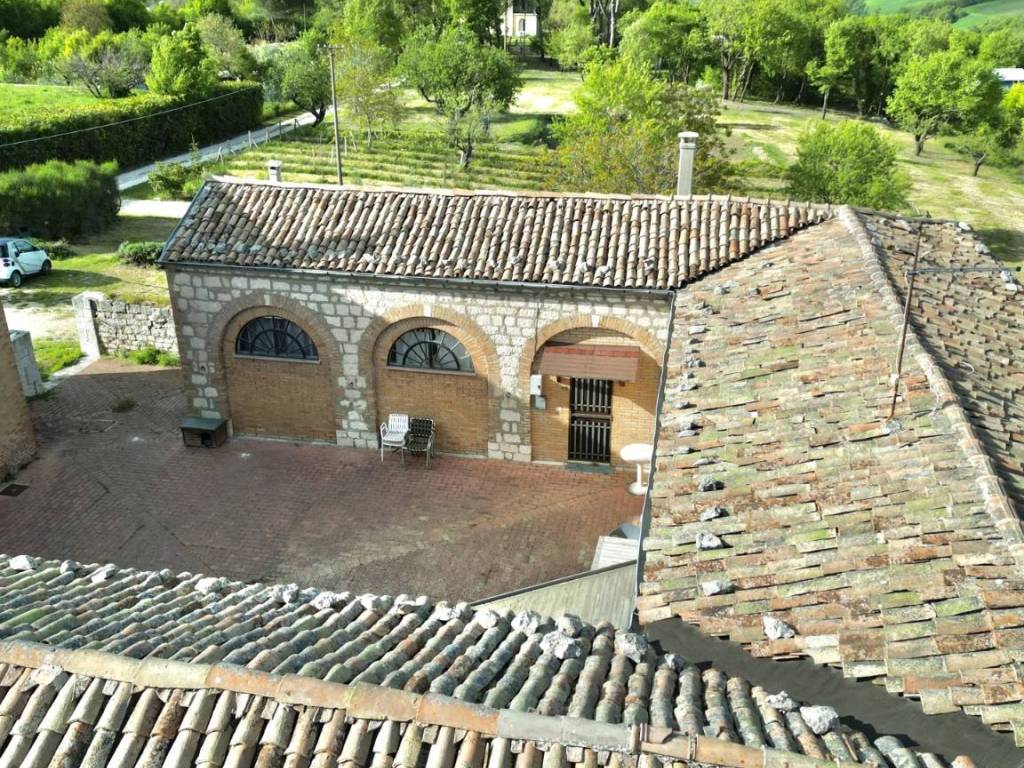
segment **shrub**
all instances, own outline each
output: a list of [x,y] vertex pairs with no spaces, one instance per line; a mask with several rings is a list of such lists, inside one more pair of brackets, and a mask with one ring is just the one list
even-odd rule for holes
[[[0,116],[0,170],[15,168],[52,159],[71,161],[79,159],[115,160],[123,167],[135,167],[171,153],[184,151],[193,143],[205,144],[233,136],[260,124],[263,99],[261,86],[253,83],[220,84],[200,103],[189,97],[145,94],[104,102],[4,111]],[[170,114],[158,114],[168,110],[177,110]],[[69,131],[78,132],[55,138]],[[81,130],[105,125],[95,130]],[[8,146],[14,142],[27,142]]]
[[117,252],[118,259],[124,263],[139,266],[148,266],[154,264],[159,257],[163,247],[163,242],[157,241],[124,241],[119,246]]
[[115,163],[100,164],[84,161],[69,163],[54,161],[29,166],[19,171],[0,173],[0,230],[14,234],[25,233],[45,238],[73,237],[101,229],[113,223],[121,203],[116,181],[117,167]]
[[180,359],[176,356],[170,353],[158,349],[155,347],[150,346],[131,351],[125,354],[128,359],[139,365],[154,365],[166,367],[176,367],[180,366]]
[[897,167],[897,149],[894,143],[883,136],[872,126],[851,119],[836,123],[821,122],[801,135],[798,142],[797,160],[785,170],[789,193],[797,199],[836,204],[846,204],[885,209],[895,209],[904,206],[909,183]]
[[171,162],[157,162],[155,169],[149,176],[149,182],[152,189],[157,198],[171,200],[190,199],[195,193],[202,182],[205,169],[203,165],[194,161],[191,165]]
[[67,241],[63,239],[55,240],[42,241],[38,244],[47,253],[51,260],[59,260],[72,257],[78,255],[77,251],[73,249]]

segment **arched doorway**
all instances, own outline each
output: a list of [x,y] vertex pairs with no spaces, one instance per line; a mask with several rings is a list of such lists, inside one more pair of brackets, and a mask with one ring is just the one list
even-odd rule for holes
[[577,462],[622,465],[619,454],[623,446],[632,443],[652,443],[661,370],[660,362],[627,333],[604,327],[582,327],[564,330],[547,338],[533,356],[529,374],[541,377],[541,396],[533,399],[530,408],[532,456],[536,461]]
[[222,347],[229,412],[235,434],[335,441],[335,427],[332,375],[327,358],[327,339],[321,338],[301,320],[276,307],[260,307],[249,309],[235,316],[226,326]]
[[378,336],[373,353],[374,375],[378,422],[386,421],[391,412],[434,419],[436,430],[435,443],[438,451],[484,456],[487,452],[489,411],[488,359],[472,334],[454,323],[437,318],[413,317],[392,324]]

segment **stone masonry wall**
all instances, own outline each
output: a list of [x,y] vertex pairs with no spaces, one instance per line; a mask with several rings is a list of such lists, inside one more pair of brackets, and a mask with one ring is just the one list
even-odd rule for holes
[[177,355],[178,348],[171,308],[156,306],[152,304],[131,304],[116,300],[103,300],[93,302],[93,319],[101,353],[113,354],[151,347]]
[[603,327],[629,334],[660,363],[669,326],[669,300],[663,295],[579,289],[554,289],[394,282],[286,274],[270,276],[266,272],[169,266],[168,277],[190,408],[194,414],[216,418],[229,418],[222,355],[224,332],[232,317],[252,306],[277,308],[318,336],[332,337],[338,346],[325,359],[336,378],[336,441],[340,446],[377,447],[377,412],[373,382],[373,351],[378,336],[395,323],[414,317],[440,318],[455,325],[454,334],[474,350],[474,363],[486,368],[491,405],[488,427],[487,456],[526,461],[531,459],[529,376],[535,350],[554,335],[574,327]]
[[31,421],[16,363],[2,306],[0,304],[0,401],[3,405],[0,409],[0,480],[21,467],[35,455],[36,446]]

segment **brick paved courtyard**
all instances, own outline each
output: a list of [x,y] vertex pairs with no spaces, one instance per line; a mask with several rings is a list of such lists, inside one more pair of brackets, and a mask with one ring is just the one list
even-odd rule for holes
[[[427,471],[418,457],[404,466],[396,454],[381,465],[376,452],[253,440],[233,440],[217,450],[184,448],[176,427],[184,409],[180,371],[137,367],[103,359],[61,385],[53,399],[32,403],[41,456],[17,477],[30,488],[18,497],[0,497],[0,550],[154,569],[188,570],[252,580],[293,581],[303,585],[469,599],[479,598],[587,569],[598,536],[640,515],[640,499],[625,493],[630,476],[572,473],[559,468],[440,456]],[[138,404],[128,412],[114,413],[112,405],[127,398]]]

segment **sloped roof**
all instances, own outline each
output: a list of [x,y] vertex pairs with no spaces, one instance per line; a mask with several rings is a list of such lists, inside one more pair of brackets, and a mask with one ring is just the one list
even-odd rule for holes
[[951,222],[929,222],[921,224],[879,214],[862,214],[862,218],[879,251],[882,263],[901,304],[906,302],[907,272],[913,265],[918,229],[922,234],[909,321],[962,404],[982,447],[992,459],[993,467],[1012,500],[1017,516],[1024,515],[1024,322],[1024,291],[1007,269],[997,262],[984,244],[970,235],[965,227]]
[[594,286],[612,288],[670,289],[729,263],[830,215],[826,206],[720,198],[637,197],[478,191],[470,192],[318,186],[217,179],[205,183],[164,249],[163,264],[201,264],[318,270],[354,274]]
[[[711,634],[729,636],[762,657],[808,656],[856,678],[878,678],[890,691],[921,698],[926,712],[966,711],[1001,729],[1012,727],[1022,739],[1024,680],[1016,663],[1024,654],[1024,579],[1020,563],[1021,529],[972,434],[966,413],[1012,395],[1013,370],[998,373],[1001,354],[1019,362],[1021,351],[978,341],[999,337],[1017,316],[994,317],[997,276],[988,274],[982,291],[968,282],[944,281],[948,301],[961,303],[953,322],[935,321],[954,356],[959,348],[983,371],[959,397],[952,394],[929,354],[910,338],[895,418],[888,418],[902,314],[863,220],[847,209],[831,220],[678,292],[652,494],[652,518],[639,613],[644,622],[678,615]],[[945,225],[934,233],[934,251],[977,252],[969,235]],[[902,226],[870,219],[878,245],[893,252],[906,243],[885,228]],[[922,291],[919,300],[933,318],[935,296]],[[1004,419],[1001,434],[1015,430]]]
[[[427,750],[432,766],[472,765],[507,766],[514,755],[521,766],[633,764],[641,753],[730,766],[793,766],[801,753],[812,758],[800,765],[849,764],[902,765],[915,755],[892,736],[874,740],[782,695],[776,696],[713,669],[702,670],[675,656],[658,656],[641,636],[562,617],[554,621],[529,612],[509,614],[411,599],[302,590],[292,586],[247,585],[199,575],[143,572],[106,566],[36,560],[22,556],[0,562],[0,764],[48,765],[53,756],[69,755],[87,765],[275,765],[335,765],[362,766],[417,765],[417,755]],[[929,768],[946,764],[931,754],[916,755]]]

